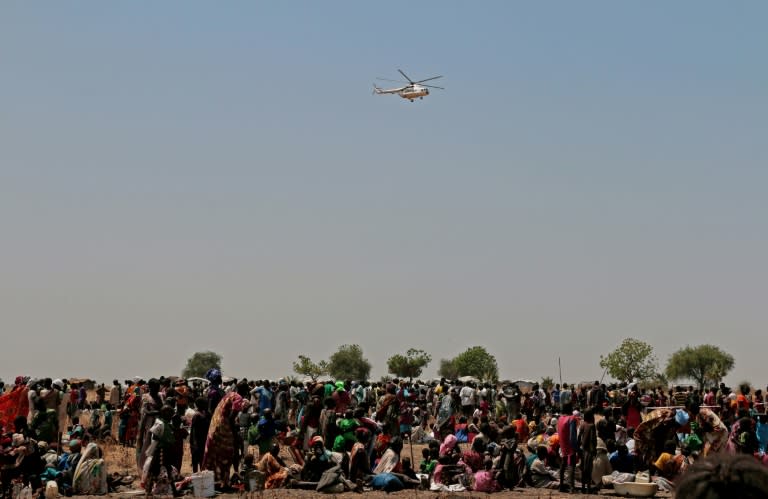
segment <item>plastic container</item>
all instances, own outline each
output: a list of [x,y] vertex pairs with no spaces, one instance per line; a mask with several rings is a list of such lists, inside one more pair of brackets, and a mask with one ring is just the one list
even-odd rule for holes
[[57,482],[54,480],[50,480],[46,482],[45,491],[45,495],[44,493],[46,499],[55,499],[59,497],[59,490]]
[[265,486],[266,477],[265,473],[261,472],[257,470],[252,470],[247,473],[246,480],[246,491],[257,491],[264,490]]
[[624,483],[613,483],[614,491],[617,495],[635,497],[653,497],[658,490],[658,485],[655,483],[647,483],[628,482]]
[[216,495],[215,488],[214,475],[213,471],[207,470],[191,475],[191,479],[194,497],[212,497]]

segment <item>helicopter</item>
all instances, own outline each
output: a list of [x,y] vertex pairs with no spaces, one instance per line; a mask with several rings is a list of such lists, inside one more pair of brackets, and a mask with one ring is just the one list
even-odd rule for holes
[[[440,78],[443,76],[436,76],[417,81],[411,80],[402,70],[398,69],[398,71],[407,81],[408,85],[401,87],[389,89],[385,89],[378,87],[374,82],[373,87],[373,94],[397,94],[404,98],[413,102],[415,98],[423,99],[423,97],[429,95],[429,88],[445,89],[442,87],[424,84],[424,82]],[[398,82],[402,82],[402,80],[392,80],[384,78],[377,78],[378,80]]]

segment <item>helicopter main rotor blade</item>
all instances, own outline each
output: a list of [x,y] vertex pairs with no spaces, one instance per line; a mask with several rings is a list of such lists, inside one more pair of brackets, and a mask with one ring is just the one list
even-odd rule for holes
[[444,77],[442,75],[441,76],[437,76],[421,80],[414,82],[415,83],[420,83],[436,79]]
[[420,84],[418,85],[431,88],[443,89],[444,90],[446,88],[432,85]]
[[402,70],[398,69],[398,73],[399,72],[405,77],[408,82],[412,84],[415,83],[415,82],[408,77]]
[[392,82],[403,83],[410,83],[400,80],[396,80],[384,78],[378,77],[375,79],[379,80]]

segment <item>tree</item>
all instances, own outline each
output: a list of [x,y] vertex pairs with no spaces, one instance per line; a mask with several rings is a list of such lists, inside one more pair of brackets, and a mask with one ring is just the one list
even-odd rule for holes
[[[478,346],[473,346],[450,360],[442,360],[439,375],[454,379],[458,377],[468,376],[472,376],[485,381],[496,381],[498,378],[498,366],[495,357],[488,352],[484,347]],[[455,376],[448,376],[449,373]]]
[[440,364],[438,371],[438,375],[445,378],[449,380],[454,380],[459,377],[458,371],[455,366],[452,359],[441,359]]
[[614,378],[620,381],[630,383],[635,380],[642,381],[656,376],[658,369],[658,363],[653,354],[653,347],[649,344],[633,338],[626,338],[617,349],[605,356],[600,356],[600,366],[605,369]]
[[420,376],[423,370],[431,361],[431,356],[422,350],[410,348],[405,355],[399,354],[394,355],[388,359],[387,364],[389,373],[402,378],[406,377],[410,379],[416,378]]
[[315,382],[320,376],[327,375],[329,371],[328,364],[327,362],[323,360],[317,363],[313,362],[309,357],[300,354],[297,361],[293,363],[293,370],[298,374],[310,377]]
[[334,379],[341,380],[366,380],[370,377],[371,366],[370,362],[363,357],[363,353],[361,348],[358,344],[346,345],[341,346],[330,358],[328,364],[329,373]]
[[220,354],[210,351],[205,351],[203,352],[195,352],[188,360],[186,366],[182,372],[182,377],[186,378],[193,377],[203,377],[209,369],[214,368],[221,369],[222,357]]
[[707,344],[695,347],[687,346],[673,353],[667,362],[666,373],[671,380],[690,379],[695,381],[702,390],[707,383],[717,384],[734,366],[734,358],[716,346]]
[[554,381],[552,377],[546,376],[547,377],[542,377],[541,384],[541,388],[545,390],[546,391],[548,391],[554,387]]

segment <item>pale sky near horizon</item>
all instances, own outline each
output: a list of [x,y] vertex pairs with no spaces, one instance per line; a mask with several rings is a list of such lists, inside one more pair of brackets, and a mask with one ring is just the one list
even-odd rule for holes
[[[0,377],[7,381],[19,374],[117,378],[177,374],[194,351],[213,350],[224,356],[224,374],[254,378],[287,375],[298,353],[325,359],[342,343],[360,343],[376,377],[385,374],[387,357],[415,346],[434,356],[425,376],[434,376],[440,360],[480,344],[496,355],[503,378],[558,378],[557,363],[561,357],[565,382],[599,379],[599,359],[630,336],[653,344],[662,369],[669,354],[685,345],[716,344],[734,356],[737,364],[726,381],[768,384],[763,368],[768,294],[768,78],[766,2],[353,2],[6,2],[0,4],[0,319],[3,337]],[[398,67],[416,79],[444,75],[429,98],[412,103],[395,96],[371,96],[375,77],[398,78]]]

